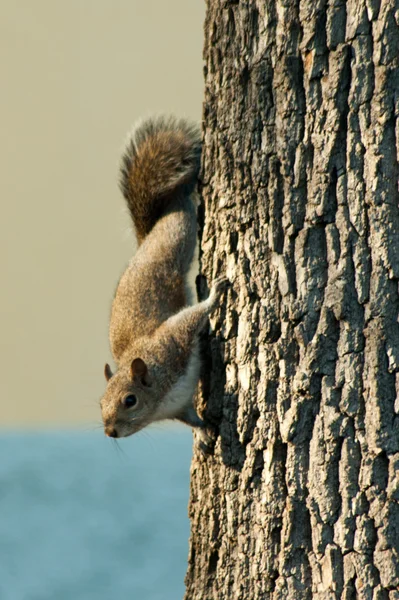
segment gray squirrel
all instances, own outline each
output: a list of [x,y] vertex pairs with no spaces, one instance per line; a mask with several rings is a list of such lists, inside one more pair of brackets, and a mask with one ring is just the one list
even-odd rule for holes
[[201,151],[200,133],[197,127],[184,120],[161,117],[144,121],[133,131],[122,159],[120,186],[127,203],[137,237],[138,249],[121,278],[113,301],[110,322],[110,346],[117,368],[114,374],[107,363],[104,370],[107,386],[101,405],[105,433],[110,437],[119,438],[129,436],[153,422],[165,419],[177,419],[190,426],[200,428],[205,434],[205,424],[197,414],[192,403],[199,379],[200,367],[198,336],[212,310],[217,307],[227,281],[222,277],[214,282],[207,300],[188,306],[189,291],[187,284],[187,276],[194,254],[197,236],[196,197]]

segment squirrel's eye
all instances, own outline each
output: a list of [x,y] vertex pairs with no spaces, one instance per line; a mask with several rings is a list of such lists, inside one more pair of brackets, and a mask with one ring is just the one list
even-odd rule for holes
[[122,403],[126,408],[130,408],[134,407],[137,403],[137,399],[135,395],[128,395],[123,399]]

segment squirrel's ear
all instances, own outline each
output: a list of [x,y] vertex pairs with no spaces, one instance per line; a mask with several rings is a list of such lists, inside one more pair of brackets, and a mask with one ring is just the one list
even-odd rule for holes
[[148,375],[148,371],[146,363],[140,358],[137,358],[132,361],[131,366],[131,376],[132,380],[139,380],[139,382],[146,386],[150,386],[150,383]]
[[104,374],[107,381],[109,381],[113,374],[109,365],[110,364],[105,364],[104,370]]

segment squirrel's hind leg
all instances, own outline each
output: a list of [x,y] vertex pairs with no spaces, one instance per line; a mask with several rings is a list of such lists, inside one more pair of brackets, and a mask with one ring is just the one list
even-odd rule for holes
[[189,351],[196,336],[204,326],[209,315],[219,304],[220,297],[225,289],[228,282],[226,278],[222,277],[215,280],[208,298],[203,301],[183,309],[165,321],[164,325],[165,329],[170,330],[173,336],[178,343],[189,352]]

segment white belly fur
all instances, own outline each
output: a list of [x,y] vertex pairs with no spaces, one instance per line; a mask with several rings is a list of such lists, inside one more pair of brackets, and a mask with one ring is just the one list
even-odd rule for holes
[[200,364],[198,342],[196,342],[189,360],[185,374],[177,381],[164,398],[155,415],[155,420],[174,418],[186,407],[192,405],[193,397],[199,378],[200,368]]

